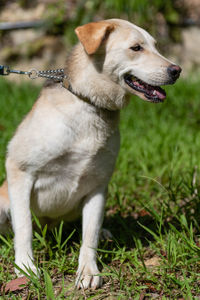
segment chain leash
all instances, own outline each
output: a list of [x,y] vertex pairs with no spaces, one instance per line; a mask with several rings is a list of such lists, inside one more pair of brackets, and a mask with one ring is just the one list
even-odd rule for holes
[[7,76],[13,73],[20,75],[28,75],[30,79],[35,79],[39,77],[45,78],[61,82],[64,82],[62,81],[68,77],[64,74],[64,69],[47,70],[41,71],[38,70],[34,68],[28,71],[14,70],[10,69],[10,67],[8,66],[0,65],[0,75],[5,76]]

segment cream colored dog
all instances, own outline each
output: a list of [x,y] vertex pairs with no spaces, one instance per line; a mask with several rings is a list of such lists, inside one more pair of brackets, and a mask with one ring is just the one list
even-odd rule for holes
[[8,147],[8,153],[6,162],[7,178],[0,190],[0,220],[1,230],[5,229],[10,209],[15,239],[15,263],[25,271],[27,267],[37,272],[33,262],[31,209],[42,222],[46,217],[53,222],[60,220],[72,221],[82,214],[83,230],[83,239],[79,257],[76,286],[86,288],[90,287],[95,288],[100,287],[102,282],[96,262],[96,250],[103,217],[107,186],[113,171],[120,144],[118,127],[119,119],[119,111],[129,102],[124,98],[127,92],[138,95],[142,99],[152,102],[162,102],[166,96],[164,90],[159,85],[173,84],[179,76],[181,69],[159,54],[155,47],[155,41],[146,31],[126,21],[114,19],[91,23],[79,27],[75,30],[80,42],[75,47],[67,60],[65,72],[67,77],[63,86],[57,84],[43,89],[39,98],[29,113],[18,128]]

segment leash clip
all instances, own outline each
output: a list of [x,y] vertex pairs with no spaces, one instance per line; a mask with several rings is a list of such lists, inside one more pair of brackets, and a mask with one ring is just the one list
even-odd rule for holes
[[0,65],[0,75],[6,76],[10,74],[10,68],[8,66]]

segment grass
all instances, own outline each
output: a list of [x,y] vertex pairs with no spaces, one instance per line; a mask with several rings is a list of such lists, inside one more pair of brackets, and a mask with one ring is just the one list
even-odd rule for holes
[[[40,279],[29,273],[30,282],[23,290],[1,295],[5,299],[141,299],[199,299],[200,295],[200,238],[199,217],[200,213],[199,196],[200,187],[199,180],[200,171],[199,167],[200,157],[200,108],[199,81],[192,76],[190,79],[178,81],[175,86],[167,87],[168,100],[164,103],[156,105],[144,102],[133,96],[128,107],[123,110],[121,116],[121,148],[116,168],[109,187],[109,193],[105,216],[104,226],[113,232],[113,241],[100,241],[98,255],[99,265],[102,270],[105,284],[102,288],[96,291],[78,291],[74,289],[74,282],[80,245],[81,231],[80,221],[70,225],[61,223],[59,227],[49,232],[46,227],[42,228],[35,218],[38,229],[34,234],[34,239],[33,243],[35,258],[42,272]],[[17,85],[1,80],[0,85],[1,94],[0,107],[0,181],[4,181],[5,175],[4,162],[5,158],[6,146],[17,125],[32,105],[39,92],[39,88],[31,85]],[[14,278],[13,264],[14,256],[12,236],[0,237],[0,283],[4,284]]]

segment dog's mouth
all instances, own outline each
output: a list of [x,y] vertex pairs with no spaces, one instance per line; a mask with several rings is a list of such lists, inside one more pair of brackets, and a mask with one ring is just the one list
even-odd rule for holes
[[166,93],[161,87],[157,86],[153,86],[146,83],[134,76],[129,74],[126,74],[124,77],[125,83],[130,87],[140,93],[139,94],[138,96],[143,96],[141,98],[147,101],[153,102],[156,103],[163,102],[166,97]]

